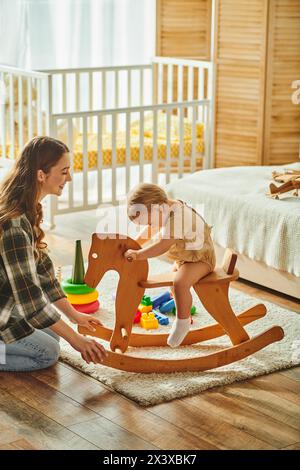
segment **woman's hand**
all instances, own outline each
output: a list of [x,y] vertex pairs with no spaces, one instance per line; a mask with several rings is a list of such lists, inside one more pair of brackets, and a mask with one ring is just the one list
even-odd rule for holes
[[135,250],[129,249],[124,253],[124,257],[129,261],[133,261],[137,260],[138,256],[138,250]]
[[102,326],[102,324],[99,320],[88,314],[81,313],[76,311],[77,312],[73,314],[71,321],[81,326],[85,327],[91,331],[96,331],[96,328],[92,325],[98,325]]
[[108,354],[104,347],[99,343],[93,339],[85,337],[81,335],[77,334],[75,339],[70,343],[72,347],[76,350],[81,353],[81,356],[87,364],[92,363],[96,364],[103,361],[108,355]]

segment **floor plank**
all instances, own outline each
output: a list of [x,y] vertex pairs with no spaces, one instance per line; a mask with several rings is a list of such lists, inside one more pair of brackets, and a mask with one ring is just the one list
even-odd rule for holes
[[[188,431],[159,417],[155,416],[144,408],[139,407],[138,405],[124,397],[106,389],[97,382],[100,386],[95,386],[95,379],[89,380],[78,371],[73,373],[73,378],[63,385],[55,380],[48,371],[45,375],[44,371],[35,372],[35,376],[40,380],[48,384],[55,389],[59,388],[61,392],[102,416],[113,421],[123,428],[133,433],[138,436],[142,436],[149,443],[162,449],[208,449],[213,450],[218,448],[200,436],[196,436]],[[70,367],[60,363],[59,368]],[[63,376],[67,375],[62,373]]]
[[236,427],[243,430],[275,448],[292,444],[299,441],[300,429],[296,429],[280,421],[269,415],[262,413],[256,409],[247,405],[246,402],[242,402],[223,393],[221,388],[221,392],[210,392],[196,396],[187,398],[186,403],[208,414],[210,419],[215,416]]
[[[191,397],[173,401],[171,404],[167,403],[160,404],[152,407],[150,411],[157,416],[166,418],[171,424],[175,422],[184,429],[188,429],[191,432],[204,438],[220,449],[229,449],[233,450],[244,449],[270,449],[274,448],[274,440],[269,439],[271,443],[261,439],[259,435],[257,436],[247,432],[247,428],[237,424],[234,419],[224,419],[224,413],[219,415],[216,413],[210,412],[206,413],[202,407],[203,401],[199,402],[197,395],[193,401]],[[286,440],[287,445],[292,442]]]
[[130,449],[134,445],[138,449],[148,449],[150,444],[139,437],[121,427],[116,423],[106,418],[102,417],[85,406],[69,398],[64,394],[52,388],[29,375],[15,374],[4,373],[1,378],[0,385],[0,389],[7,392],[16,399],[34,409],[78,435],[93,443],[101,448],[118,449]]
[[21,401],[2,389],[0,391],[0,421],[1,425],[0,442],[3,450],[6,447],[11,448],[13,442],[24,439],[30,443],[30,445],[37,449],[49,450],[54,449],[61,450],[84,449],[98,449],[99,447],[62,426],[53,420],[48,418],[40,412]]
[[290,446],[287,446],[287,447],[280,449],[283,450],[300,450],[300,442],[294,444]]
[[261,387],[257,387],[254,381],[243,383],[238,383],[233,387],[228,386],[221,389],[220,394],[225,397],[232,399],[236,403],[242,406],[246,406],[254,410],[262,415],[263,420],[264,416],[273,418],[283,427],[287,425],[299,431],[300,413],[300,407],[287,400],[277,396],[277,395]]

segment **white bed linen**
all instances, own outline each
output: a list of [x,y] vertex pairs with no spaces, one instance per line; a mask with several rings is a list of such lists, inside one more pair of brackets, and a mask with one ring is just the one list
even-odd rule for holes
[[300,197],[293,197],[289,192],[279,200],[270,199],[266,195],[269,184],[272,180],[272,170],[280,171],[286,168],[300,169],[300,163],[278,166],[258,166],[222,168],[200,171],[168,185],[168,193],[172,198],[181,199],[194,206],[204,204],[202,213],[207,223],[213,226],[212,233],[213,240],[222,247],[229,247],[247,256],[251,259],[263,262],[269,266],[295,275],[300,277]]

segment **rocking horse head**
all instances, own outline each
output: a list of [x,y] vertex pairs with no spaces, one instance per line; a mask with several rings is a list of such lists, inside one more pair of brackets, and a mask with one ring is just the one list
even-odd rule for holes
[[85,282],[91,287],[96,287],[99,283],[106,272],[110,270],[114,270],[118,272],[120,276],[131,275],[136,269],[135,263],[130,263],[125,259],[124,254],[128,249],[139,249],[140,245],[134,240],[127,236],[113,233],[108,234],[98,233],[94,233],[92,236],[92,242],[88,258],[88,267],[85,278]]
[[88,268],[85,277],[85,283],[91,287],[96,287],[99,283],[106,272],[110,270],[114,270],[118,272],[120,276],[117,289],[116,298],[115,325],[110,344],[112,351],[118,349],[124,352],[128,345],[132,327],[133,320],[137,307],[141,300],[145,289],[138,284],[142,281],[146,281],[148,273],[148,263],[146,260],[134,262],[130,262],[124,257],[124,253],[129,249],[139,249],[140,245],[134,240],[127,236],[116,234],[98,234],[94,233],[88,259]]

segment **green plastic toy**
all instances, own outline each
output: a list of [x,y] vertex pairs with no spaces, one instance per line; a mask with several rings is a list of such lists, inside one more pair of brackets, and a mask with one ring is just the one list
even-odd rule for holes
[[[196,313],[197,314],[196,308],[194,305],[191,308],[190,313],[193,317]],[[176,307],[174,307],[171,312],[174,315],[176,315]]]
[[144,295],[141,301],[141,304],[147,306],[151,306],[152,304],[151,298],[148,296],[146,296]]
[[84,284],[84,278],[85,274],[83,256],[81,244],[81,240],[76,240],[75,257],[73,266],[72,279],[72,283],[75,284]]

